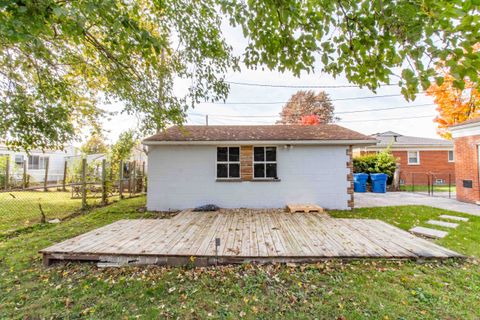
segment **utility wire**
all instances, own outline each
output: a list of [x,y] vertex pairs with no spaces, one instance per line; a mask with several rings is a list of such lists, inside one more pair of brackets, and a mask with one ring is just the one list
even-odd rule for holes
[[[360,88],[360,86],[356,85],[287,85],[267,84],[253,83],[245,82],[225,81],[226,83],[234,85],[248,86],[263,87],[287,88],[331,88],[329,89],[338,88]],[[382,86],[398,86],[398,84],[385,84]]]
[[365,122],[380,121],[401,120],[417,119],[422,118],[432,118],[436,116],[437,115],[424,115],[426,116],[407,117],[390,118],[376,119],[359,120],[341,121],[343,120],[338,121],[344,123]]
[[[424,116],[404,117],[388,118],[374,119],[354,120],[340,120],[337,122],[346,123],[367,122],[383,121],[400,120],[420,119],[421,118],[432,118],[436,116],[437,115],[424,115]],[[253,123],[259,123],[257,122],[266,123],[270,123],[272,122],[262,121],[251,121],[239,119],[231,119],[228,121],[239,121]],[[196,116],[201,116],[197,114]],[[216,120],[219,121],[221,120]]]
[[[253,102],[249,101],[251,102],[202,102],[198,104],[204,104],[227,105],[262,105],[285,104],[290,102],[292,101],[277,101],[267,102],[269,101],[263,102]],[[403,96],[403,94],[389,94],[385,95],[368,96],[354,97],[350,97],[342,98],[330,99],[330,101],[341,101],[356,100],[373,99],[377,98],[396,97]],[[419,94],[423,94],[426,92],[419,92]]]
[[[336,115],[345,114],[357,113],[382,111],[399,109],[412,108],[419,107],[434,106],[435,104],[428,103],[430,104],[408,105],[404,106],[390,107],[371,109],[367,109],[351,111],[337,112],[333,113]],[[197,116],[205,116],[207,115],[215,117],[226,118],[276,118],[281,115],[230,115],[226,114],[194,113],[190,113],[190,115]]]

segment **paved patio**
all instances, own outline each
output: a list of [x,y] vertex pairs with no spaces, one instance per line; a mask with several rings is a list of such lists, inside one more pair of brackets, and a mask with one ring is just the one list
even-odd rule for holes
[[332,258],[351,259],[365,258],[428,259],[442,259],[462,256],[456,253],[379,220],[359,219],[335,219],[321,213],[287,213],[280,210],[224,210],[217,212],[199,212],[185,211],[170,219],[156,219],[122,220],[57,244],[41,251],[46,266],[58,260],[82,260],[100,262],[107,265],[148,264],[167,265],[179,265],[191,263],[201,266],[213,264],[223,264],[253,262],[265,263],[278,262],[314,262]]
[[367,193],[355,193],[355,207],[359,208],[366,207],[381,207],[390,206],[413,205],[424,205],[442,209],[465,213],[477,216],[480,216],[480,206],[473,204],[461,202],[454,199],[450,199],[443,197],[438,197],[408,192],[400,192],[374,193],[369,192]]

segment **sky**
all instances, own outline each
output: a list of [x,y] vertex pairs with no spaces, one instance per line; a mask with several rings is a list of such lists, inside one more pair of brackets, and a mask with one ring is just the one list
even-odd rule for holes
[[[400,95],[400,88],[396,86],[386,86],[379,89],[374,93],[367,89],[350,88],[311,89],[316,91],[323,90],[327,92],[332,100],[336,115],[341,118],[338,124],[353,130],[366,134],[388,131],[394,131],[403,135],[437,138],[436,125],[433,121],[436,113],[432,98],[420,93],[414,102],[407,102],[404,97]],[[252,86],[230,84],[230,92],[225,104],[221,103],[203,103],[188,111],[188,116],[186,124],[205,124],[207,113],[209,124],[230,125],[251,124],[274,124],[284,104],[299,88]],[[287,72],[283,73],[267,70],[249,70],[242,66],[242,72],[231,72],[226,74],[226,81],[266,85],[295,86],[334,86],[351,85],[344,76],[335,79],[327,74],[318,73],[304,73],[298,78]],[[107,138],[110,142],[114,142],[122,131],[139,128],[136,117],[119,113],[122,109],[122,103],[104,106],[108,111],[116,111],[118,114],[103,122]],[[246,44],[246,40],[238,29],[234,29],[224,24],[221,29],[229,43],[234,47],[234,54],[241,54]],[[187,80],[176,84],[176,91],[182,93],[188,84]],[[398,108],[389,110],[374,111],[375,109]],[[350,99],[359,97],[372,97],[367,99]]]

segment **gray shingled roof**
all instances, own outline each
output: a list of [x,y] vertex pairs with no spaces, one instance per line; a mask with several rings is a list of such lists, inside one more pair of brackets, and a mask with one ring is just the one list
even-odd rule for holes
[[386,147],[392,144],[392,147],[413,146],[421,146],[425,147],[432,146],[432,147],[439,146],[453,146],[453,142],[449,140],[441,139],[426,138],[422,137],[406,136],[390,131],[386,131],[388,132],[379,133],[372,135],[375,138],[380,142],[377,145],[372,147]]

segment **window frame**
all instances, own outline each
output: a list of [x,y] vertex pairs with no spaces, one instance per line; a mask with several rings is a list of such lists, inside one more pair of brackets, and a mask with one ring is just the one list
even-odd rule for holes
[[[49,156],[37,155],[29,155],[27,159],[27,169],[30,170],[45,170],[46,168],[46,159],[49,159]],[[38,164],[36,168],[33,168],[32,165],[33,161],[31,161],[31,157],[33,160],[33,157],[38,157]]]
[[[255,180],[278,180],[278,154],[277,150],[278,150],[277,146],[271,145],[254,145],[252,149],[252,179]],[[255,177],[255,164],[257,164],[258,163],[265,164],[264,177]],[[276,177],[267,177],[266,174],[267,170],[266,169],[266,164],[275,164],[276,166]],[[255,148],[263,148],[264,150],[264,161],[255,161]],[[275,161],[267,161],[266,158],[266,148],[275,148]]]
[[[455,162],[455,157],[454,150],[448,150],[447,155],[448,153],[447,158],[448,156],[448,162]],[[450,154],[452,154],[452,158],[450,158]]]
[[[418,150],[408,150],[407,153],[407,164],[410,165],[420,165],[420,151]],[[410,155],[408,154],[415,152],[417,155],[417,162],[414,163],[410,162]]]
[[[241,147],[236,145],[218,145],[220,146],[216,146],[215,151],[216,151],[215,156],[215,176],[216,180],[240,180],[242,179],[241,168]],[[239,150],[239,157],[238,161],[230,161],[229,158],[229,149],[231,148],[238,148]],[[227,161],[218,161],[218,148],[227,148]],[[237,177],[230,177],[230,168],[229,164],[238,164],[239,166],[239,176]],[[227,177],[218,177],[218,164],[226,164],[227,166]]]
[[[16,165],[23,166],[26,160],[24,155],[22,154],[15,154],[14,157],[14,161]],[[20,162],[21,163],[17,162],[17,157],[22,157],[22,161]]]

